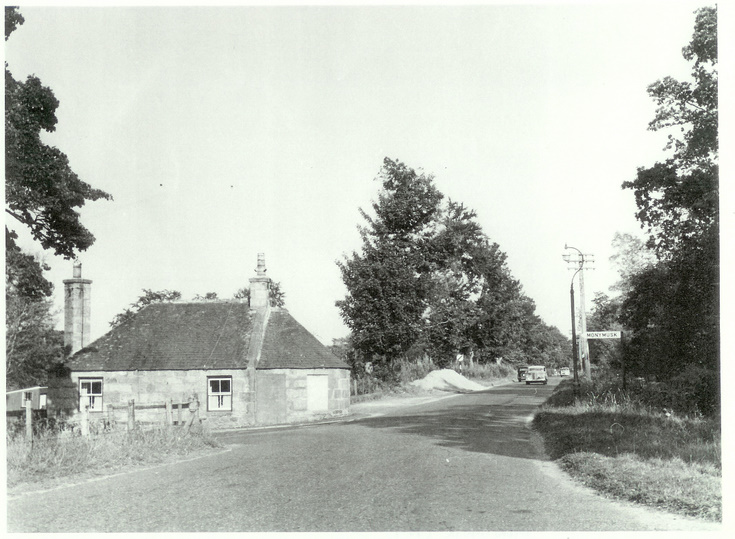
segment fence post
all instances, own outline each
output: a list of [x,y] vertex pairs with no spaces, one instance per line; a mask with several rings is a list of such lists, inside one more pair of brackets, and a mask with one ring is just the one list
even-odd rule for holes
[[169,429],[172,425],[173,420],[172,413],[173,415],[172,406],[172,400],[170,397],[166,402],[165,419],[165,423],[166,429]]
[[189,400],[189,406],[190,418],[188,422],[188,430],[191,430],[191,428],[194,423],[195,419],[199,420],[199,402],[197,394],[193,394]]
[[107,407],[107,427],[111,430],[113,429],[114,417],[114,407],[112,404],[108,404]]
[[89,406],[85,405],[82,411],[81,424],[81,434],[85,437],[89,437]]
[[127,430],[130,432],[135,429],[135,413],[134,398],[128,401],[127,415],[128,413],[127,422]]
[[25,403],[25,410],[26,408],[25,417],[25,436],[27,441],[32,441],[33,434],[32,421],[33,423],[32,405],[32,401],[28,399]]
[[177,405],[177,426],[181,427],[182,425],[183,427],[182,416],[182,412],[183,404],[184,403],[180,402]]

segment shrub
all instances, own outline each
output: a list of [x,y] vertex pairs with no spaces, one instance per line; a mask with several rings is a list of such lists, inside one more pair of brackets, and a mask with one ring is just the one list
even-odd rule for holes
[[408,361],[400,361],[400,368],[399,381],[404,384],[410,383],[416,380],[422,379],[432,371],[438,369],[434,362],[430,360],[422,360],[410,362]]
[[498,364],[494,362],[481,364],[475,362],[473,366],[467,368],[463,373],[465,377],[486,380],[501,379],[516,375],[516,371],[514,367],[503,363]]
[[712,416],[719,415],[720,409],[720,385],[719,372],[693,365],[689,365],[678,375],[668,382],[668,406],[679,413],[700,413],[706,416]]

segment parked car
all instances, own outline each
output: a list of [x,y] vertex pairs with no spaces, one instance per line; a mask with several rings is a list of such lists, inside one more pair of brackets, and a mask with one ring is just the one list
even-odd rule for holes
[[560,370],[560,376],[570,376],[570,369],[567,367],[562,367]]
[[526,373],[525,383],[528,385],[532,383],[538,383],[547,384],[547,375],[545,366],[529,366]]
[[517,369],[518,382],[523,382],[526,378],[526,373],[529,367],[523,366]]
[[558,373],[556,369],[552,368],[548,370],[548,376],[558,376]]

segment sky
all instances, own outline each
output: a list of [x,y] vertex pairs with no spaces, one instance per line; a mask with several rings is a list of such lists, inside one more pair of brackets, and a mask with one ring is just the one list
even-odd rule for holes
[[[144,289],[180,291],[185,299],[211,292],[228,299],[254,275],[258,253],[264,253],[269,277],[281,284],[289,312],[325,344],[349,334],[334,303],[346,294],[336,262],[360,247],[361,208],[368,210],[381,185],[375,179],[386,156],[432,176],[443,194],[474,209],[486,235],[506,253],[509,270],[534,302],[543,321],[570,334],[569,286],[572,275],[562,257],[566,243],[595,256],[595,269],[584,274],[587,309],[596,292],[609,293],[618,276],[610,260],[615,232],[644,236],[636,219],[633,193],[620,185],[635,178],[637,169],[665,159],[666,134],[646,130],[656,108],[645,88],[665,75],[687,80],[691,71],[680,50],[690,42],[698,2],[578,3],[565,4],[379,5],[176,7],[41,7],[20,4],[25,21],[5,43],[5,59],[16,80],[34,73],[59,99],[57,131],[42,138],[65,153],[80,179],[111,194],[115,200],[90,203],[80,210],[82,223],[96,236],[96,243],[80,256],[84,277],[92,280],[92,339],[107,333],[111,319],[136,300]],[[63,279],[71,278],[73,262],[45,253],[23,233],[22,246],[46,260],[62,327]]]

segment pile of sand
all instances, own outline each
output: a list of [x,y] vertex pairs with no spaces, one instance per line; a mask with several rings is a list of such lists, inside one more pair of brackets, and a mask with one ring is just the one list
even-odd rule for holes
[[476,391],[489,389],[487,387],[468,379],[451,369],[443,369],[430,372],[427,376],[420,380],[413,381],[412,384],[422,389],[428,390],[435,389],[449,391]]

